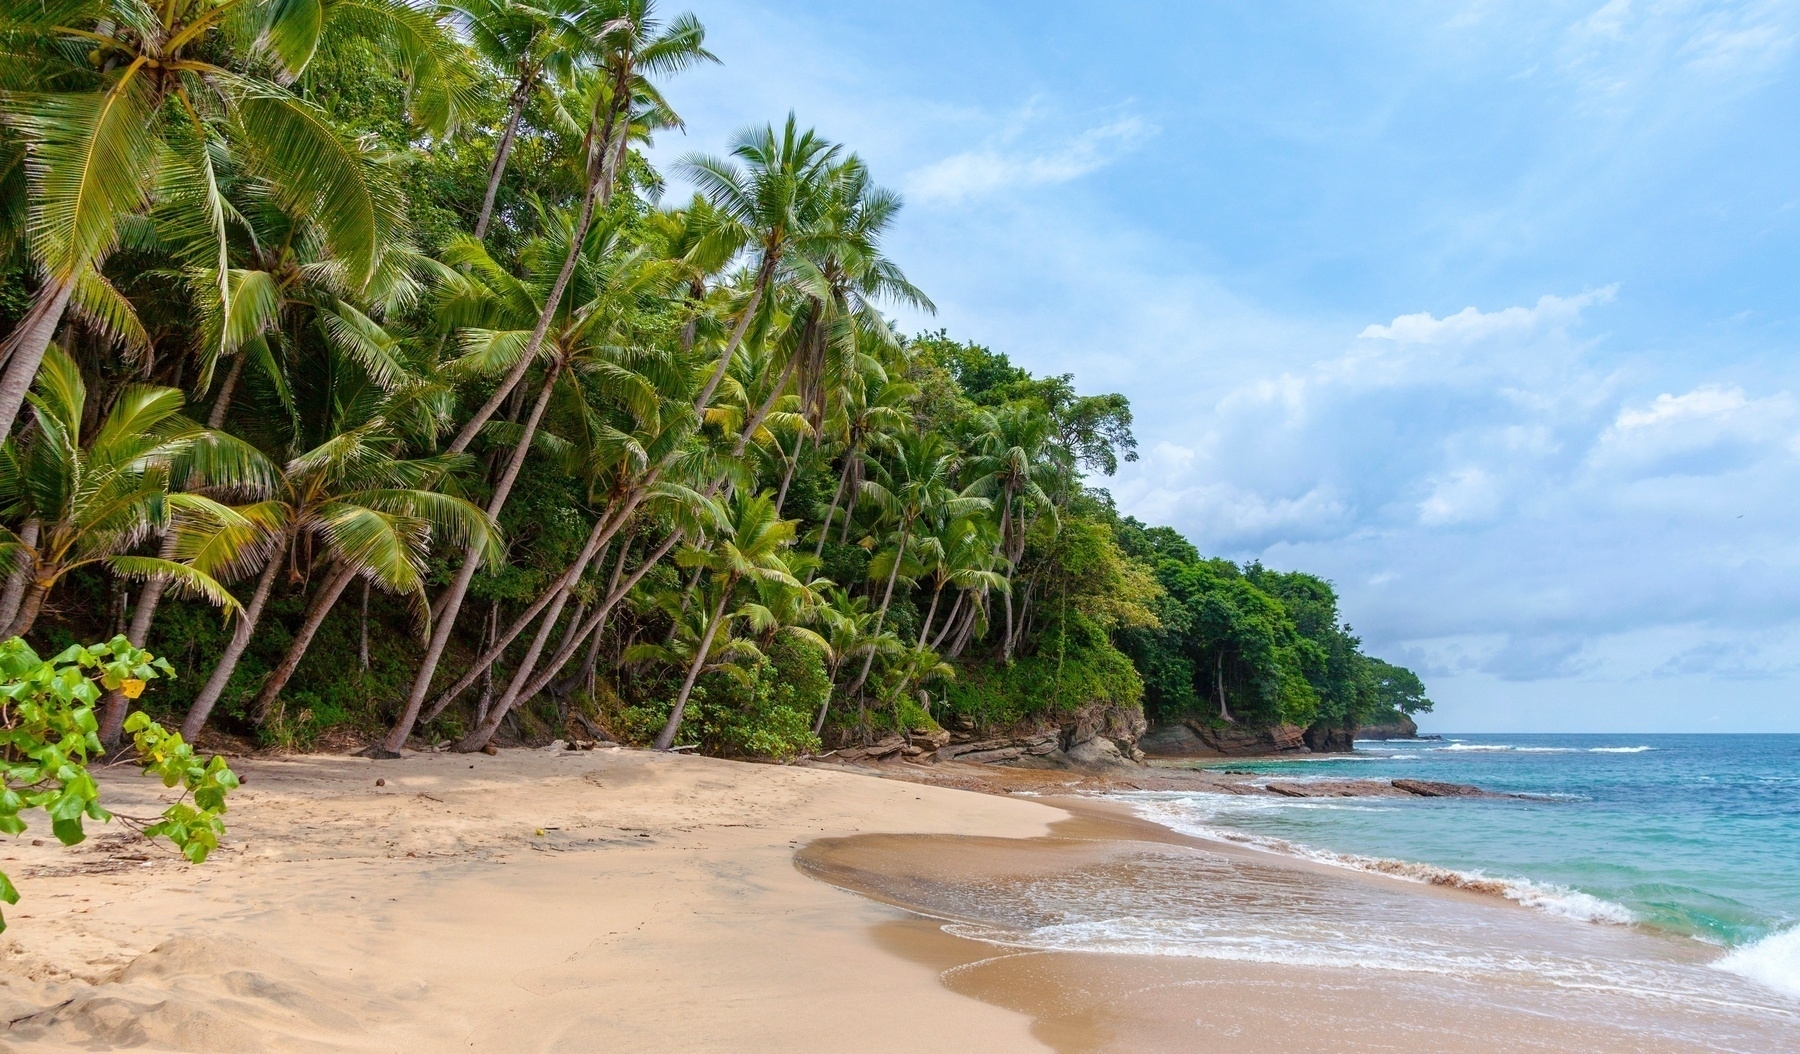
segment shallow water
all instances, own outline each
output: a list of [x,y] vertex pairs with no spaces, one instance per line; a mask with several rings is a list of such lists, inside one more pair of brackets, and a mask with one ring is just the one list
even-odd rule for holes
[[[1250,844],[1329,863],[1441,884],[1474,886],[1547,913],[1593,925],[1627,925],[1701,942],[1713,976],[1645,978],[1636,965],[1608,969],[1650,989],[1688,992],[1724,983],[1720,969],[1751,980],[1771,1004],[1800,1010],[1800,736],[1631,736],[1455,735],[1441,741],[1359,743],[1355,756],[1222,762],[1217,765],[1289,781],[1348,777],[1407,777],[1475,784],[1490,790],[1533,795],[1526,799],[1298,799],[1186,793],[1122,794],[1145,817],[1193,835]],[[1178,920],[1165,920],[1159,950],[1164,954],[1190,954]],[[1100,916],[1143,918],[1140,907],[1119,905],[1080,925],[1093,929]],[[1418,962],[1437,962],[1446,954],[1426,943],[1405,953]],[[1394,941],[1363,936],[1350,944],[1394,950]],[[1557,973],[1563,967],[1541,962],[1531,968]],[[1383,932],[1381,920],[1369,919],[1371,933]]]

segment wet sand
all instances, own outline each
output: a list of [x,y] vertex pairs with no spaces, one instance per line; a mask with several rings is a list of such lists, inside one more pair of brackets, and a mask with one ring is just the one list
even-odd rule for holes
[[[1744,986],[1703,966],[1715,953],[1694,943],[1635,930],[1550,918],[1491,896],[1367,875],[1245,848],[1191,839],[1137,818],[1121,805],[1089,799],[1042,799],[1075,814],[1038,839],[887,835],[817,840],[797,854],[796,865],[817,878],[917,912],[921,917],[878,925],[876,938],[890,953],[937,970],[949,989],[1032,1017],[1032,1034],[1058,1052],[1416,1051],[1773,1052],[1800,1050],[1800,1018],[1735,1004]],[[1514,948],[1572,963],[1648,963],[1711,988],[1697,998],[1671,999],[1620,990],[1607,977],[1582,978],[1578,969],[1552,980],[1524,971],[1487,975],[1371,966],[1049,950],[1034,946],[1023,925],[1035,907],[1029,891],[1055,888],[1065,898],[1178,875],[1205,883],[1209,896],[1191,906],[1194,912],[1272,911],[1332,928],[1347,914],[1402,917],[1440,938],[1502,953]]]

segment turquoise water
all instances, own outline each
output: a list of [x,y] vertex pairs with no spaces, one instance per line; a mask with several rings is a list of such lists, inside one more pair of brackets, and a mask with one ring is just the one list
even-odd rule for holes
[[1513,899],[1564,917],[1646,926],[1733,950],[1720,965],[1791,995],[1800,995],[1800,735],[1468,735],[1435,741],[1359,742],[1354,756],[1240,760],[1218,764],[1286,780],[1406,777],[1473,784],[1495,791],[1534,795],[1533,799],[1282,799],[1220,795],[1146,795],[1138,799],[1149,815],[1195,833],[1216,833],[1296,851],[1349,854],[1371,861],[1410,861],[1509,882]]

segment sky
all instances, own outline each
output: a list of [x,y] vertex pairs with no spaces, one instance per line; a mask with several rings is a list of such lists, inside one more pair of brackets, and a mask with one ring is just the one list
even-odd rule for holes
[[936,317],[896,310],[905,330],[944,327],[1038,373],[1072,373],[1080,390],[1129,396],[1142,456],[1105,484],[1125,513],[1179,529],[1206,553],[1325,575],[1368,651],[1419,671],[1437,705],[1426,731],[1800,732],[1800,133],[1800,0],[1412,2],[941,0],[666,0],[701,17],[720,65],[682,74],[664,88],[687,132],[662,136],[651,156],[664,165],[688,150],[722,154],[735,131],[788,114],[858,153],[908,201],[887,251],[936,302]]

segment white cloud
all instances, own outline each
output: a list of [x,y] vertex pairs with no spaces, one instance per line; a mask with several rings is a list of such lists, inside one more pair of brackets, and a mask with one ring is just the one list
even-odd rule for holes
[[1751,400],[1739,386],[1703,385],[1681,395],[1662,393],[1645,405],[1624,407],[1597,439],[1589,455],[1589,464],[1597,469],[1626,470],[1641,474],[1670,473],[1718,473],[1760,453],[1766,456],[1793,449],[1800,420],[1800,409],[1786,392]]
[[1427,312],[1399,316],[1388,325],[1370,324],[1358,335],[1359,339],[1392,341],[1398,344],[1464,344],[1504,335],[1518,335],[1560,328],[1578,321],[1587,306],[1613,301],[1618,288],[1617,284],[1567,297],[1545,295],[1531,308],[1516,306],[1493,312],[1483,312],[1472,306],[1440,319]]
[[1014,143],[1020,136],[1018,129],[974,150],[956,154],[913,171],[903,183],[910,197],[920,201],[953,203],[1010,190],[1069,182],[1106,166],[1156,130],[1140,117],[1125,115],[1083,131],[1072,140],[1038,149],[1018,148]]
[[1464,467],[1432,480],[1432,492],[1419,506],[1419,524],[1430,527],[1450,525],[1490,517],[1499,509],[1501,496],[1495,479],[1480,467]]

